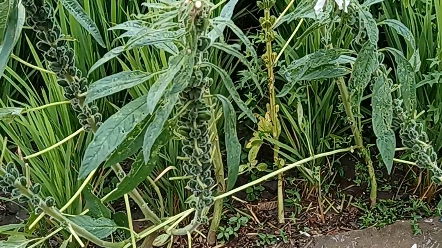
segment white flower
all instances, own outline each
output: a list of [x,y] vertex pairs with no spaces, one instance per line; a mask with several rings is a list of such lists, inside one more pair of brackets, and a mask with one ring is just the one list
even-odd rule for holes
[[[341,11],[343,8],[344,12],[346,12],[348,11],[348,7],[350,3],[350,0],[335,0],[335,1]],[[322,11],[324,6],[326,2],[326,0],[318,0],[314,8],[316,14],[318,14]]]

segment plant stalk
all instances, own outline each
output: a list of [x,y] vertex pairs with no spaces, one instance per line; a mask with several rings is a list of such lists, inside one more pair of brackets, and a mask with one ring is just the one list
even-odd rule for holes
[[[280,132],[279,129],[279,122],[277,113],[278,111],[278,107],[276,101],[274,86],[274,81],[275,81],[273,68],[274,62],[274,55],[272,47],[272,42],[273,40],[269,37],[272,37],[271,32],[272,32],[271,28],[263,28],[266,38],[266,50],[265,59],[267,70],[267,78],[269,93],[269,106],[268,110],[269,112],[272,125],[272,133],[273,139],[278,140]],[[283,180],[283,173],[278,174],[277,192],[278,198],[277,202],[278,208],[278,223],[284,223],[284,203]],[[274,154],[273,156],[275,165],[277,165],[278,169],[282,169],[282,164],[279,158],[279,153],[278,155],[279,147],[276,145],[274,145]],[[271,18],[270,9],[265,7],[264,12],[264,20],[270,20]]]
[[[214,168],[216,182],[218,186],[218,194],[224,194],[226,189],[224,170],[221,152],[219,142],[219,138],[216,123],[217,118],[215,109],[214,109],[211,98],[208,98],[207,100],[210,107],[212,116],[209,122],[210,142],[212,146],[212,155],[211,153],[212,160],[212,164]],[[216,237],[219,227],[222,215],[223,205],[223,199],[219,199],[214,201],[213,215],[207,239],[209,245],[214,245],[217,239]]]
[[358,124],[353,114],[352,109],[350,102],[348,90],[345,83],[342,77],[338,79],[337,83],[340,93],[346,114],[351,124],[350,125],[354,138],[356,146],[358,146],[362,154],[362,156],[367,167],[369,175],[370,187],[370,207],[374,207],[376,203],[377,195],[377,184],[373,165],[368,149],[364,145],[362,136],[361,131],[358,127]]

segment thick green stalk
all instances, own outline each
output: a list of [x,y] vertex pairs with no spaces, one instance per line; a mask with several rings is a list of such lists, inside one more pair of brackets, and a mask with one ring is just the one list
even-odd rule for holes
[[348,90],[343,78],[339,78],[337,83],[341,96],[342,101],[344,105],[344,109],[351,124],[350,125],[352,132],[354,136],[355,143],[359,148],[362,154],[363,158],[368,170],[370,183],[370,206],[372,207],[376,204],[377,194],[377,184],[373,164],[368,150],[364,145],[362,136],[361,131],[358,127],[358,124],[353,114],[351,105],[350,103]]
[[[218,186],[218,193],[220,194],[224,193],[226,188],[224,171],[222,157],[219,142],[219,138],[216,123],[218,116],[216,115],[216,111],[213,106],[210,96],[207,101],[210,106],[212,115],[211,119],[209,123],[210,129],[210,142],[212,146],[212,154],[211,156],[215,174],[216,182]],[[219,199],[214,202],[214,206],[212,219],[207,239],[209,245],[214,245],[216,242],[216,235],[218,231],[222,215],[223,205],[223,200]]]
[[[271,37],[273,37],[271,33],[272,32],[271,27],[263,27],[266,39],[266,50],[265,59],[267,70],[267,78],[269,94],[269,106],[268,110],[269,112],[272,125],[272,133],[273,139],[278,140],[279,138],[279,125],[277,111],[278,113],[278,107],[276,101],[274,86],[274,81],[275,81],[273,68],[274,62],[274,55],[272,47],[272,41]],[[284,206],[283,177],[282,173],[278,175],[278,187],[277,191],[278,197],[277,203],[278,202],[278,223],[284,223]],[[273,156],[275,165],[277,165],[279,170],[282,168],[282,164],[280,161],[278,153],[279,149],[278,145],[274,145],[274,154]],[[270,21],[271,16],[270,12],[270,8],[264,8],[264,20]]]

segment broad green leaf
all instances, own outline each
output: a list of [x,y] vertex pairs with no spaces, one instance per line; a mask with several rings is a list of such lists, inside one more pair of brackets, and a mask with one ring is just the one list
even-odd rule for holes
[[111,217],[111,211],[103,204],[99,198],[92,193],[92,187],[87,187],[84,191],[83,189],[83,194],[86,204],[86,206],[89,210],[88,215],[95,218],[99,218],[102,217],[110,219]]
[[200,65],[211,67],[217,71],[217,72],[220,76],[223,82],[230,94],[230,95],[239,107],[252,121],[256,123],[256,118],[253,114],[252,112],[247,106],[240,98],[240,96],[236,90],[236,88],[232,80],[226,71],[219,67],[211,63],[205,62],[204,62]]
[[139,47],[148,46],[158,44],[163,44],[166,42],[172,42],[184,34],[184,29],[180,29],[176,31],[158,30],[151,29],[146,27],[141,30],[135,35],[130,38],[125,46],[125,50],[130,50]]
[[416,102],[416,87],[415,74],[413,69],[410,63],[405,57],[402,52],[398,50],[393,48],[387,47],[386,50],[390,52],[394,55],[397,66],[396,71],[396,78],[400,86],[400,90],[401,94],[406,110],[412,113],[415,108]]
[[378,57],[377,52],[376,45],[368,41],[364,45],[359,53],[357,58],[354,64],[352,73],[348,84],[348,88],[350,92],[350,101],[352,106],[355,111],[354,115],[359,115],[360,105],[364,91],[371,79],[372,74],[375,72],[378,67]]
[[90,69],[88,73],[88,75],[98,68],[99,67],[110,60],[117,57],[118,56],[123,52],[124,52],[124,46],[120,46],[114,48],[108,52],[93,65]]
[[172,131],[168,129],[169,130],[164,130],[156,140],[152,148],[149,159],[147,163],[144,162],[143,154],[144,153],[140,152],[134,162],[131,166],[131,170],[124,179],[120,182],[115,190],[111,192],[106,201],[110,201],[115,200],[130,192],[146,179],[156,166],[162,147],[170,140]]
[[359,13],[360,18],[363,20],[364,25],[367,32],[367,35],[369,40],[373,45],[377,45],[377,43],[379,39],[379,31],[377,27],[377,24],[375,20],[369,11],[365,10],[360,10]]
[[186,57],[185,67],[177,75],[174,79],[171,87],[168,91],[164,96],[162,103],[159,108],[155,112],[155,116],[152,122],[148,126],[144,137],[143,148],[143,154],[145,163],[148,163],[150,158],[152,148],[155,143],[157,138],[159,137],[163,130],[163,126],[169,117],[179,98],[179,94],[186,88],[193,72],[194,63],[194,59],[190,57]]
[[161,98],[169,85],[179,71],[180,71],[186,60],[186,57],[181,54],[170,57],[169,62],[169,66],[167,70],[162,74],[161,74],[157,80],[150,88],[146,98],[147,100],[147,113],[152,114]]
[[242,53],[237,50],[231,45],[224,43],[215,42],[210,46],[212,47],[220,50],[225,52],[230,55],[234,56],[240,60],[243,64],[247,66],[249,72],[251,72],[250,75],[252,80],[255,84],[261,95],[263,95],[263,91],[260,83],[257,77],[257,73],[256,71],[258,67],[254,67],[247,59]]
[[333,66],[327,65],[329,66],[325,66],[318,68],[315,69],[310,72],[308,72],[299,79],[299,80],[306,81],[319,80],[335,78],[344,76],[351,73],[351,70],[345,67],[339,66]]
[[234,186],[236,182],[239,172],[240,161],[241,155],[241,145],[239,142],[236,131],[236,122],[237,120],[235,111],[232,105],[228,99],[221,95],[215,95],[221,101],[223,109],[224,120],[224,124],[225,142],[227,153],[228,179],[227,177],[227,191],[231,190]]
[[7,241],[0,241],[0,247],[3,248],[26,248],[31,241],[32,243],[32,240],[28,240],[23,236],[10,236]]
[[373,88],[372,98],[372,116],[373,130],[377,138],[376,142],[382,158],[387,169],[389,174],[390,174],[393,164],[393,159],[395,154],[396,140],[394,132],[392,129],[393,113],[393,101],[391,93],[391,86],[387,80],[382,76],[376,78]]
[[91,18],[86,14],[84,10],[81,6],[77,1],[78,0],[58,0],[68,11],[77,21],[80,25],[88,31],[92,36],[102,47],[106,47],[101,35],[97,26]]
[[109,157],[109,159],[105,162],[104,166],[105,168],[121,162],[138,152],[142,147],[144,140],[146,129],[152,118],[145,118],[144,120],[137,124],[135,128],[129,133],[125,139],[115,150]]
[[415,38],[413,34],[404,24],[397,20],[392,19],[388,19],[379,23],[379,24],[384,25],[386,25],[394,29],[399,35],[403,36],[408,43],[411,47],[413,51],[413,53],[409,61],[410,63],[413,67],[415,72],[418,72],[420,68],[421,64],[420,56],[418,47],[416,45]]
[[275,22],[274,28],[276,28],[285,23],[289,23],[292,22],[297,19],[306,18],[313,19],[317,19],[317,17],[314,10],[315,2],[313,1],[301,1],[293,12],[289,13],[284,16],[276,23]]
[[96,100],[127,89],[129,89],[135,86],[143,83],[152,78],[160,72],[150,73],[139,71],[124,71],[106,77],[99,80],[91,84],[88,90],[86,98],[84,103],[87,104],[92,102]]
[[134,129],[136,125],[147,117],[146,108],[146,102],[144,97],[139,97],[126,105],[104,122],[96,132],[93,139],[86,149],[79,172],[78,178],[81,179],[86,177],[91,172],[100,166],[106,159],[125,139],[130,132]]
[[22,112],[25,109],[21,108],[11,107],[8,107],[4,108],[0,108],[0,121],[5,121],[6,123],[10,123],[15,117],[20,116]]
[[79,215],[77,216],[72,216],[68,217],[68,219],[79,226],[83,228],[91,234],[98,238],[103,239],[104,239],[110,236],[113,232],[117,230],[117,226],[114,221],[111,220],[106,218],[101,218],[95,219],[89,216],[83,215]]
[[[322,49],[315,52],[307,55],[290,63],[286,68],[283,67],[279,72],[287,81],[280,93],[276,96],[283,97],[289,93],[296,83],[302,80],[311,80],[315,79],[322,74],[324,74],[324,78],[331,78],[333,77],[326,71],[332,67],[323,67],[329,65],[337,65],[341,64],[348,63],[348,60],[343,59],[340,57],[351,52],[350,50],[342,49]],[[341,72],[340,74],[344,73],[344,75],[349,73],[343,67],[337,67]],[[315,68],[319,68],[319,70],[314,70]],[[323,69],[327,68],[327,70]]]
[[3,41],[0,41],[0,78],[3,77],[3,74],[8,62],[10,56],[12,52],[15,45],[20,37],[21,31],[25,22],[25,11],[24,7],[18,0],[14,0],[11,8],[11,12],[8,20],[6,29],[4,33],[4,37]]
[[[220,13],[219,17],[230,19],[232,18],[234,10],[235,7],[238,2],[238,0],[229,0],[224,6]],[[221,23],[215,26],[214,26],[212,30],[208,33],[207,37],[211,39],[211,43],[215,42],[218,38],[222,36],[226,25]]]
[[368,7],[375,4],[383,2],[385,0],[368,0],[364,1],[361,5],[363,7]]

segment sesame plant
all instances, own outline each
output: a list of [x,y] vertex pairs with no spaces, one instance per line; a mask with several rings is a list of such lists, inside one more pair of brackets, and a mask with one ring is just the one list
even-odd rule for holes
[[[376,203],[377,185],[369,147],[362,138],[363,120],[370,113],[363,103],[364,100],[371,99],[371,112],[373,131],[377,139],[376,146],[389,173],[391,172],[394,161],[402,162],[395,158],[396,142],[395,130],[400,129],[399,133],[403,144],[412,151],[412,157],[417,162],[409,162],[421,168],[430,168],[434,175],[433,179],[439,181],[441,171],[436,162],[436,154],[433,150],[419,120],[419,116],[416,112],[416,89],[419,84],[415,80],[415,74],[419,69],[420,63],[419,54],[412,34],[405,25],[394,19],[388,19],[376,22],[369,11],[369,7],[381,1],[366,1],[362,3],[354,1],[323,1],[301,1],[293,12],[286,14],[275,26],[276,28],[282,24],[296,20],[309,22],[322,37],[323,49],[300,58],[287,65],[282,65],[279,73],[287,82],[279,93],[280,97],[293,93],[295,89],[310,81],[317,80],[325,81],[331,80],[336,82],[340,93],[340,98],[346,113],[346,120],[351,129],[360,156],[368,168],[370,188],[370,202],[372,207]],[[379,32],[379,26],[389,28],[404,38],[410,48],[414,51],[408,58],[400,51],[390,47],[378,48]],[[396,64],[395,77],[390,75],[391,71],[384,62],[386,55],[392,55]],[[395,126],[393,118],[400,120],[400,127]],[[344,39],[347,33],[352,34],[353,40]],[[308,35],[314,30],[307,30],[302,36]]]
[[[81,246],[85,246],[81,238],[103,247],[124,247],[150,236],[145,245],[151,245],[160,229],[167,226],[167,235],[186,235],[193,232],[203,223],[207,223],[207,212],[214,202],[212,195],[214,183],[212,176],[212,161],[218,161],[216,172],[223,171],[221,158],[212,159],[212,152],[220,155],[217,133],[211,128],[219,117],[212,114],[211,109],[215,101],[219,101],[223,107],[228,168],[227,189],[232,188],[235,183],[239,164],[240,146],[236,136],[235,125],[236,115],[229,100],[222,95],[210,95],[209,88],[212,82],[209,73],[217,73],[222,79],[232,98],[253,121],[254,117],[240,98],[227,72],[208,61],[208,48],[217,48],[246,60],[243,54],[217,41],[226,25],[241,38],[256,61],[256,54],[243,34],[229,19],[236,1],[229,3],[217,18],[209,19],[211,10],[218,7],[206,1],[165,1],[155,4],[147,3],[143,5],[156,10],[141,16],[139,20],[120,24],[113,28],[126,30],[127,43],[110,51],[91,68],[90,73],[109,60],[128,50],[152,45],[170,54],[168,68],[151,74],[139,71],[126,71],[109,76],[88,85],[87,80],[76,67],[73,52],[55,20],[53,8],[44,1],[21,1],[17,8],[25,10],[27,23],[36,33],[39,40],[37,47],[58,79],[57,84],[64,88],[64,95],[78,114],[78,119],[83,127],[66,139],[70,139],[82,132],[92,132],[95,136],[86,150],[78,178],[85,180],[77,192],[62,208],[55,207],[53,198],[40,196],[40,186],[24,178],[13,161],[2,169],[2,186],[5,191],[21,198],[20,202],[28,202],[40,216],[30,225],[30,229],[47,214],[55,224],[62,226],[56,230],[66,229]],[[164,222],[147,206],[136,188],[153,169],[160,149],[170,139],[179,139],[182,144],[182,164],[185,174],[181,180],[188,180],[187,187],[193,194],[188,200],[189,210]],[[89,184],[99,166],[104,163],[105,167],[110,166],[121,181],[117,188],[100,201],[96,201],[101,216],[85,215],[92,209],[87,209],[82,215],[67,217],[62,213]],[[128,208],[128,194],[138,205],[147,219],[157,226],[137,235],[131,232],[131,239],[115,242],[105,240],[117,227],[111,219],[107,209],[103,203],[123,197]],[[144,82],[155,75],[159,78],[146,95],[133,100],[104,122],[94,101]],[[100,42],[93,24],[83,13],[81,7],[73,1],[66,1],[67,5],[95,37]],[[26,111],[19,108],[3,108],[1,118],[10,119]],[[118,163],[135,154],[136,159],[127,175]],[[171,222],[184,219],[193,212],[195,216],[186,227],[174,228],[180,221],[170,226]],[[62,144],[65,140],[28,158],[34,158]],[[42,109],[58,105],[55,103],[40,107]],[[224,178],[217,176],[218,183],[224,183]],[[37,241],[44,242],[48,237]]]

